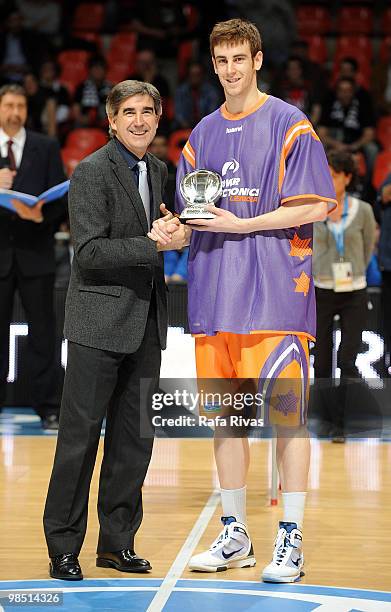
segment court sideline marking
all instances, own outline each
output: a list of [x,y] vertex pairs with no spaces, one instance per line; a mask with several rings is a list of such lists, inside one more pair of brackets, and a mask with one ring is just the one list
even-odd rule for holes
[[156,594],[150,604],[146,612],[161,612],[164,607],[183,572],[192,553],[197,545],[208,525],[215,511],[220,500],[220,490],[216,488],[212,493],[206,503],[192,529],[166,575]]

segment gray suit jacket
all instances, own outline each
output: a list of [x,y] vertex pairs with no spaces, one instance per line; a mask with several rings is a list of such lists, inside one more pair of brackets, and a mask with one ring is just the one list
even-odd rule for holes
[[[167,301],[163,257],[156,249],[155,243],[146,236],[148,229],[144,207],[130,170],[113,140],[109,143],[83,160],[77,167],[72,177],[69,194],[69,209],[72,240],[74,249],[71,277],[66,303],[64,335],[68,340],[90,347],[122,353],[133,353],[140,345],[144,334],[151,297],[156,294],[157,316],[161,348],[165,348],[167,327]],[[167,177],[167,169],[164,163],[148,152],[147,163],[152,188],[151,221],[160,217],[159,209]]]

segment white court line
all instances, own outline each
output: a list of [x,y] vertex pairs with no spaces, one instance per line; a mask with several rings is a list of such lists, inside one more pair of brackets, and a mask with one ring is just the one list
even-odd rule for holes
[[175,587],[178,580],[181,576],[186,566],[188,561],[202,536],[209,522],[213,515],[220,500],[220,490],[215,488],[205,505],[191,531],[174,561],[156,594],[150,604],[146,612],[161,612]]

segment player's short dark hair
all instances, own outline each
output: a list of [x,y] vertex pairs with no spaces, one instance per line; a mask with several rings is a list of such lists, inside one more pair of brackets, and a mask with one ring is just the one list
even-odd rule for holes
[[0,88],[0,100],[7,94],[11,94],[23,96],[27,99],[27,95],[25,90],[24,87],[18,84],[6,84],[1,87]]
[[231,44],[249,42],[252,58],[262,49],[262,45],[261,36],[257,26],[249,21],[238,18],[233,19],[217,23],[214,27],[210,35],[210,49],[212,57],[214,57],[214,49],[217,45],[224,44]]

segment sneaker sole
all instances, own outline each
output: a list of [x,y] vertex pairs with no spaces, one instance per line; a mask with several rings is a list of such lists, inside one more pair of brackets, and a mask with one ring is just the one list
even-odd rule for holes
[[111,560],[105,559],[96,559],[96,565],[97,567],[114,569],[121,572],[132,573],[145,573],[151,570],[153,568],[150,565],[144,568],[140,569],[133,569],[125,568],[121,566],[115,562]]
[[238,568],[244,568],[253,567],[256,565],[256,561],[255,557],[249,557],[239,560],[231,561],[226,564],[218,566],[210,566],[198,564],[189,564],[188,569],[192,571],[205,572],[211,572],[209,573],[225,571],[229,569]]
[[263,574],[261,579],[265,582],[276,583],[291,583],[299,581],[305,574],[302,570],[298,575],[284,577],[273,575]]

